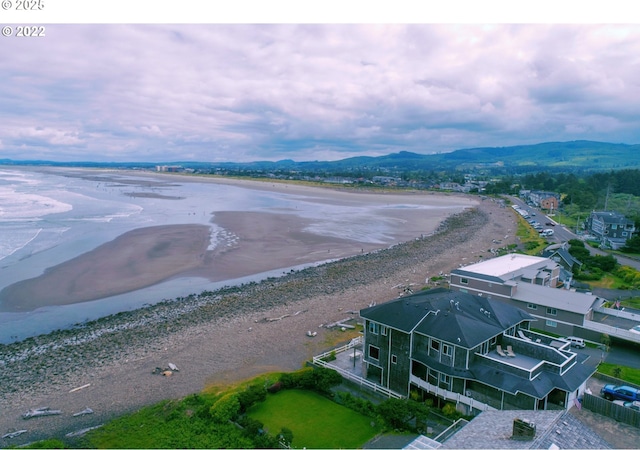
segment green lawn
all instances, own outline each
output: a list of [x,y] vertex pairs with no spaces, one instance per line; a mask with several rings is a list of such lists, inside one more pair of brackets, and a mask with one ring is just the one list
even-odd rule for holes
[[[640,385],[640,370],[638,369],[618,365],[609,363],[600,363],[598,366],[598,371],[607,375],[616,377],[634,384]],[[616,373],[616,369],[619,369],[619,373]]]
[[262,422],[271,434],[277,434],[283,426],[293,431],[293,439],[292,446],[296,448],[362,448],[364,444],[379,432],[378,428],[370,426],[372,419],[333,402],[313,392],[293,389],[281,391],[275,394],[270,394],[264,402],[257,405],[249,411],[249,416]]

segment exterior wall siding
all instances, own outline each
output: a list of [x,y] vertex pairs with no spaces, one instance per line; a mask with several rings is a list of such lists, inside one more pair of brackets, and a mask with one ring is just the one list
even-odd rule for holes
[[388,374],[390,378],[388,388],[404,395],[408,395],[408,387],[411,369],[411,361],[409,357],[410,347],[410,335],[397,330],[389,329],[388,331],[391,343],[391,348],[388,365],[389,369]]
[[[464,293],[465,289],[468,293],[474,294],[478,292],[489,292],[496,295],[508,296],[512,296],[512,287],[498,283],[490,283],[486,281],[469,278],[455,274],[451,274],[450,279],[450,283],[453,289],[463,291]],[[469,281],[465,284],[461,281],[463,278]]]

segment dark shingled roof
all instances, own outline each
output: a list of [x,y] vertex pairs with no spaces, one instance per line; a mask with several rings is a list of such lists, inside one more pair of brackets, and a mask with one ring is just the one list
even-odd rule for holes
[[534,380],[529,380],[520,376],[499,370],[495,367],[480,363],[472,366],[469,371],[472,375],[471,378],[513,394],[520,392],[538,398],[543,398],[556,388],[569,392],[577,390],[579,386],[595,372],[596,370],[579,363],[575,364],[562,375],[549,371],[541,371]]
[[553,256],[556,255],[564,260],[569,266],[573,266],[574,264],[581,265],[582,263],[577,259],[572,256],[567,249],[563,247],[557,248],[552,248],[548,247],[542,254],[542,257],[553,259]]
[[494,300],[442,288],[438,288],[414,294],[361,310],[360,314],[364,318],[407,333],[413,331],[470,349],[500,334],[505,330],[521,322],[535,320],[531,315],[516,307]]

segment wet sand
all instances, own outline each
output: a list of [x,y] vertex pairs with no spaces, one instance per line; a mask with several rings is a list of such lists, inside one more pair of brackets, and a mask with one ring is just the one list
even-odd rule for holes
[[[0,312],[24,312],[47,306],[66,305],[106,298],[148,287],[172,278],[190,276],[204,277],[213,282],[230,280],[273,270],[347,257],[386,247],[390,244],[363,243],[356,240],[320,235],[304,230],[313,222],[291,212],[245,212],[223,211],[214,213],[213,222],[223,229],[222,238],[213,251],[207,251],[210,242],[209,227],[193,224],[157,226],[136,229],[71,260],[48,269],[40,276],[12,284],[0,291]],[[395,244],[432,232],[456,208],[475,205],[476,200],[459,196],[435,195],[431,193],[380,193],[343,191],[306,186],[202,177],[169,176],[173,181],[226,183],[254,189],[269,190],[313,197],[313,201],[344,205],[394,205],[410,203],[437,207],[429,210],[410,208],[388,208],[379,213],[382,218],[395,221],[397,225]]]
[[131,231],[78,257],[46,270],[43,275],[10,285],[0,293],[0,311],[8,312],[29,311],[45,306],[70,304],[103,298],[131,291],[155,284],[186,271],[203,265],[209,240],[209,227],[201,225],[181,225],[142,228]]

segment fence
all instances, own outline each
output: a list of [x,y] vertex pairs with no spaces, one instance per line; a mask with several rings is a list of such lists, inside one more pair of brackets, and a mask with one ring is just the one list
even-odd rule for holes
[[334,370],[339,373],[342,377],[367,388],[375,392],[380,393],[390,398],[392,397],[400,399],[405,397],[393,391],[350,372],[330,363],[325,360],[327,357],[347,351],[362,343],[362,337],[352,339],[348,344],[313,357],[313,363],[320,366]]
[[582,402],[582,407],[594,412],[624,423],[637,427],[640,427],[640,412],[597,396],[585,393]]
[[603,381],[608,384],[620,385],[624,385],[633,387],[640,390],[640,385],[635,384],[603,373],[599,372],[595,372],[592,377]]

